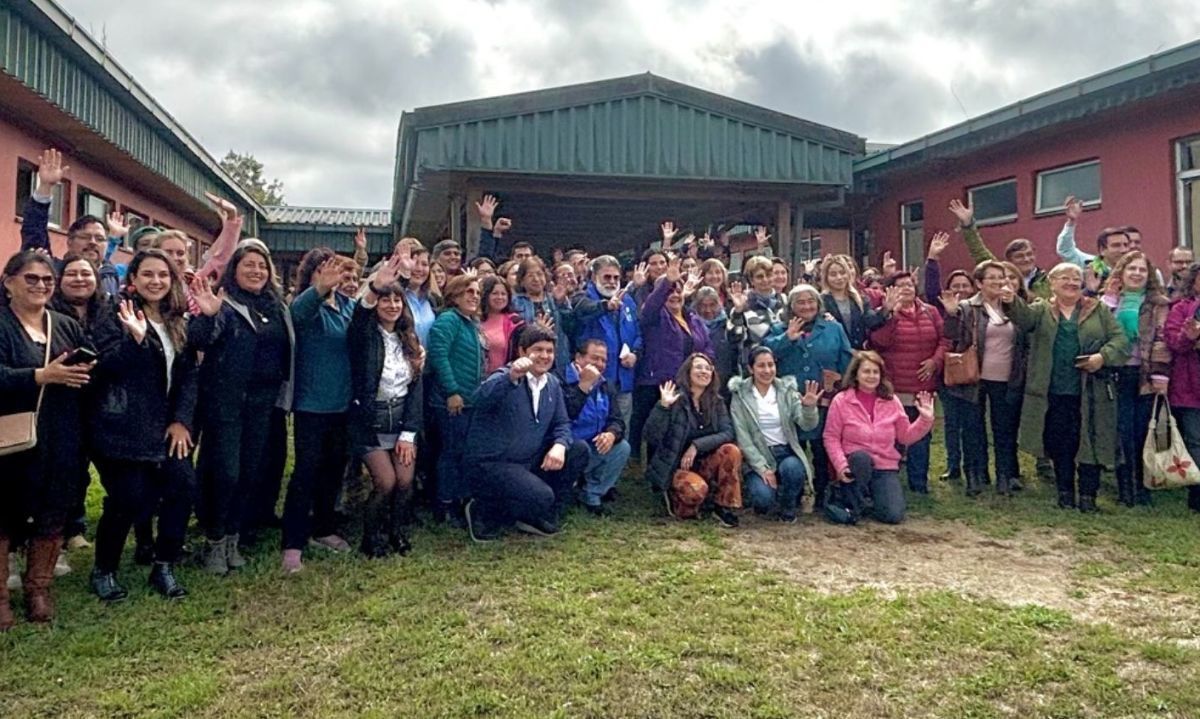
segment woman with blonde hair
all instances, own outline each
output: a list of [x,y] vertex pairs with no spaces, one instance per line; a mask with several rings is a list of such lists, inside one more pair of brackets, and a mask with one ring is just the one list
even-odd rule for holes
[[852,259],[844,255],[828,255],[822,261],[818,270],[818,280],[821,288],[824,311],[832,316],[842,325],[853,349],[858,350],[864,347],[869,332],[885,323],[884,317],[867,303],[856,288],[857,269]]

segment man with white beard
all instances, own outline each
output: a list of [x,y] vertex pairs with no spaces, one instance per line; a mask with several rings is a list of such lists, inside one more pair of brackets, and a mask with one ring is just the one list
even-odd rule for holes
[[600,339],[607,345],[608,357],[618,359],[608,362],[604,373],[606,381],[617,390],[617,406],[627,427],[632,413],[632,396],[636,375],[635,369],[643,346],[636,303],[625,287],[621,287],[622,271],[619,261],[611,255],[601,255],[591,262],[591,277],[575,310],[577,326],[576,347],[582,347],[587,339]]

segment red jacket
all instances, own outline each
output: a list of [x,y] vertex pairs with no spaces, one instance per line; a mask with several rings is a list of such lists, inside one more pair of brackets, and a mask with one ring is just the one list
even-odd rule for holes
[[[943,337],[943,319],[935,308],[917,299],[912,307],[906,310],[897,309],[885,323],[870,334],[870,348],[878,351],[887,364],[887,372],[897,393],[913,393],[923,391],[935,391],[939,386],[945,353],[950,342]],[[924,381],[918,379],[920,364],[931,357],[937,366],[932,376]]]

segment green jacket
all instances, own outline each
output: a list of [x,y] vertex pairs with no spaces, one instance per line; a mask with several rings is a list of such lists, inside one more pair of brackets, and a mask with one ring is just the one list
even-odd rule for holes
[[[998,259],[984,243],[975,225],[963,228],[964,240],[973,261],[976,265],[985,261],[992,261]],[[1033,296],[1044,299],[1049,299],[1050,291],[1048,275],[1039,268],[1034,270],[1034,277],[1029,286],[1029,291]]]
[[456,309],[448,308],[439,314],[431,327],[428,342],[428,362],[431,366],[438,398],[442,400],[458,394],[469,407],[472,398],[482,381],[484,372],[483,342],[477,321],[466,317]]
[[[766,439],[758,425],[754,383],[750,378],[733,377],[728,384],[731,393],[730,408],[737,443],[742,452],[745,470],[761,474],[766,470],[775,471],[777,466]],[[805,496],[812,496],[813,468],[798,440],[797,427],[807,432],[816,428],[820,422],[818,408],[803,406],[794,377],[776,377],[774,383],[783,432],[789,446],[805,467],[806,477]]]
[[[1082,372],[1081,405],[1082,422],[1080,447],[1076,457],[1077,463],[1096,464],[1111,468],[1116,465],[1117,426],[1115,374],[1111,371],[1127,362],[1130,356],[1128,341],[1112,314],[1097,298],[1080,298],[1078,323],[1081,354],[1101,353],[1105,361],[1105,367],[1096,373]],[[1038,457],[1044,457],[1043,435],[1052,367],[1052,353],[1060,318],[1054,300],[1037,299],[1029,305],[1018,298],[1008,308],[1008,316],[1017,327],[1029,335],[1027,372],[1019,433],[1019,444],[1022,449]]]

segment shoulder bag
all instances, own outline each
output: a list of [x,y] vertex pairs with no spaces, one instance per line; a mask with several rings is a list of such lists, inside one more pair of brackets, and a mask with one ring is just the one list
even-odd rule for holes
[[[22,412],[0,416],[0,456],[6,456],[31,449],[37,445],[37,420],[45,390],[44,383],[39,391],[36,407],[33,411]],[[53,339],[51,314],[46,312],[46,346],[42,368],[49,364]]]

